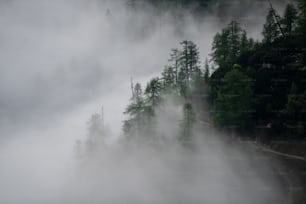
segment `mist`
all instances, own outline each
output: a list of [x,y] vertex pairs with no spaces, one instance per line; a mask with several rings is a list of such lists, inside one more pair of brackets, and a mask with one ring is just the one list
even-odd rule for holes
[[[231,12],[236,12],[236,7],[229,9],[228,21],[221,20],[214,10],[197,20],[186,10],[182,21],[177,21],[171,12],[158,13],[155,9],[146,4],[142,10],[133,10],[123,1],[69,1],[15,1],[0,1],[0,4],[0,131],[0,203],[153,203],[281,203],[286,203],[286,196],[280,187],[278,178],[270,172],[277,162],[266,160],[254,150],[247,150],[223,139],[222,134],[209,127],[205,128],[198,124],[195,130],[195,141],[191,148],[186,148],[180,144],[174,136],[181,117],[181,106],[169,101],[157,114],[158,121],[157,128],[165,138],[160,138],[153,144],[138,141],[134,143],[125,142],[122,136],[122,122],[126,117],[123,113],[131,96],[130,79],[144,84],[152,77],[158,75],[168,62],[169,52],[185,39],[193,40],[200,48],[202,64],[209,55],[213,36],[231,20]],[[86,123],[93,113],[99,113],[104,106],[104,124],[109,129],[107,142],[97,151],[86,157],[76,158],[74,149],[76,139],[86,143],[87,128]],[[236,16],[241,19],[250,36],[259,39],[264,19],[264,9],[253,9],[250,13]],[[249,174],[241,173],[240,168]],[[279,9],[283,8],[281,3]]]

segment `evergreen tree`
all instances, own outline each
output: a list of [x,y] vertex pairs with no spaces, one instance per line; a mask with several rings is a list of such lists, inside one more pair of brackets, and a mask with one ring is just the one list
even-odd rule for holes
[[297,23],[296,34],[298,37],[299,45],[298,47],[300,48],[301,52],[298,57],[298,66],[303,67],[306,65],[306,53],[305,55],[306,40],[305,35],[306,37],[306,1],[304,0],[298,0],[298,18]]
[[266,19],[262,33],[264,38],[263,37],[263,42],[266,43],[271,43],[276,39],[279,37],[280,33],[277,23],[274,16],[274,9],[270,8],[267,16]]
[[129,119],[125,121],[124,122],[123,130],[126,135],[139,135],[140,130],[141,130],[144,125],[145,109],[146,109],[145,104],[143,97],[143,94],[141,86],[139,83],[136,83],[135,87],[132,87],[132,91],[133,95],[132,94],[131,102],[127,107],[125,112],[123,113],[129,115]]
[[242,34],[240,45],[240,52],[243,53],[248,50],[252,48],[252,44],[248,38],[247,39],[247,35],[246,31],[243,31]]
[[233,69],[227,73],[222,80],[223,84],[219,88],[217,98],[214,105],[214,121],[217,126],[236,126],[243,130],[248,128],[251,123],[252,115],[251,111],[253,103],[253,92],[252,83],[250,79],[243,73],[238,69],[241,69],[239,65],[234,65]]
[[160,78],[154,78],[150,80],[150,81],[147,85],[145,91],[146,98],[147,102],[152,108],[154,111],[154,109],[158,104],[160,102],[161,98],[162,85],[159,79]]
[[241,39],[243,34],[246,34],[246,32],[242,30],[238,23],[239,22],[234,21],[230,21],[232,22],[228,25],[229,33],[229,43],[230,47],[228,48],[230,52],[229,55],[229,56],[232,62],[233,61],[238,57],[240,53],[240,49]]
[[183,46],[182,50],[180,54],[179,63],[179,69],[180,67],[178,79],[180,90],[181,95],[187,98],[190,94],[191,87],[192,83],[190,82],[194,82],[199,75],[201,75],[199,56],[199,51],[197,46],[191,41],[185,41],[181,42],[181,44]]
[[170,59],[168,60],[170,63],[170,67],[172,67],[174,73],[175,85],[177,89],[178,80],[179,64],[180,55],[180,51],[177,49],[172,49],[172,51],[170,55]]
[[246,31],[243,30],[236,21],[232,21],[227,27],[223,29],[221,33],[217,33],[214,38],[212,47],[212,51],[211,56],[214,63],[220,68],[230,68],[241,54],[246,51],[252,49],[253,45],[251,45],[252,40],[247,38],[247,36]]
[[162,73],[163,87],[163,88],[166,92],[173,91],[171,90],[175,89],[175,72],[171,66],[167,67],[165,67]]
[[137,82],[134,88],[133,86],[133,95],[131,99],[131,104],[129,105],[128,106],[125,112],[125,113],[130,115],[131,116],[136,116],[134,117],[139,118],[144,108],[144,103],[142,89],[140,84],[138,83]]
[[216,65],[220,67],[226,67],[228,63],[228,59],[229,53],[228,49],[229,45],[228,40],[229,34],[229,30],[227,29],[223,29],[221,33],[217,33],[214,37],[211,56]]
[[283,18],[282,17],[282,21],[281,19],[283,29],[286,35],[291,35],[294,30],[295,30],[297,21],[297,10],[294,5],[289,3],[286,7]]

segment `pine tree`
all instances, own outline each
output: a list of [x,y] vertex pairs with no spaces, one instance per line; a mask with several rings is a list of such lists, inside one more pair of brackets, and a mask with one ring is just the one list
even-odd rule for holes
[[280,36],[280,32],[276,21],[274,15],[274,9],[270,8],[272,9],[269,9],[268,16],[267,14],[265,25],[264,23],[264,28],[262,32],[264,39],[263,37],[263,42],[266,43],[271,43]]
[[147,85],[145,91],[146,99],[147,103],[151,106],[153,110],[157,106],[161,99],[162,84],[161,83],[159,78],[154,78],[150,80],[150,81]]
[[190,73],[189,64],[189,52],[188,47],[189,41],[185,41],[181,42],[182,47],[183,46],[180,57],[179,62],[180,69],[179,74],[180,83],[183,84],[186,88],[186,90],[189,86]]
[[201,77],[200,63],[199,50],[196,44],[191,41],[190,40],[188,44],[189,56],[189,61],[190,79],[188,80],[196,80],[200,75]]
[[305,51],[306,43],[306,37],[305,39],[306,33],[306,1],[304,0],[298,0],[298,15],[297,26],[295,34],[297,35],[299,43],[299,47],[302,52],[298,55],[298,60],[297,58],[298,64],[298,66],[303,67],[306,65],[306,55],[304,49]]
[[162,73],[163,87],[163,89],[167,92],[173,91],[174,88],[175,90],[175,73],[172,67],[170,66],[166,67],[165,67]]
[[248,50],[252,49],[251,43],[251,39],[248,39],[247,36],[246,31],[242,29],[236,21],[232,21],[227,27],[223,29],[221,33],[217,33],[214,38],[212,48],[212,54],[211,52],[212,61],[220,68],[225,68],[230,69],[240,55],[244,52]]
[[175,81],[175,83],[176,87],[178,83],[178,79],[179,65],[180,51],[177,49],[172,49],[172,51],[170,55],[170,59],[168,60],[170,63],[170,67],[172,67],[174,73]]
[[294,30],[295,30],[297,21],[297,10],[294,5],[289,3],[286,7],[283,18],[282,17],[282,21],[281,19],[283,29],[286,35],[291,35]]
[[239,57],[240,52],[241,36],[243,31],[242,30],[238,23],[239,22],[233,21],[229,24],[228,30],[229,28],[229,47],[230,53],[229,55],[231,60],[237,59],[238,55]]
[[191,85],[193,84],[190,82],[194,82],[201,74],[199,56],[199,50],[197,46],[191,41],[184,41],[180,43],[183,47],[181,53],[180,51],[179,66],[180,70],[179,71],[178,78],[178,82],[180,90],[181,95],[186,98],[190,95]]
[[224,67],[227,66],[228,62],[227,61],[229,53],[228,49],[229,45],[228,41],[229,35],[229,30],[227,29],[223,29],[221,33],[217,33],[214,37],[213,43],[212,46],[212,51],[211,56],[216,65],[220,67]]
[[241,36],[240,48],[240,52],[242,53],[252,48],[252,46],[248,38],[247,39],[247,35],[246,31],[243,31],[242,38]]
[[132,87],[132,91],[133,95],[132,94],[131,102],[127,107],[124,113],[125,114],[129,115],[129,119],[125,121],[124,122],[123,130],[126,135],[139,135],[140,130],[141,130],[144,125],[145,109],[145,103],[143,98],[143,94],[141,86],[139,83],[136,83],[135,87]]

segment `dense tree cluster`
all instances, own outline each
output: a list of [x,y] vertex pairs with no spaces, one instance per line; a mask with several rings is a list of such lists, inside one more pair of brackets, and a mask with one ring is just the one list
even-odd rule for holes
[[[183,118],[180,124],[180,136],[184,140],[190,137],[195,120],[195,113],[202,110],[195,110],[195,98],[209,93],[209,101],[211,105],[213,124],[222,129],[229,129],[245,133],[264,129],[267,134],[274,135],[281,133],[288,135],[305,136],[306,114],[305,92],[306,88],[306,34],[305,30],[306,24],[306,3],[299,0],[297,4],[288,4],[284,12],[283,16],[279,16],[273,6],[267,11],[266,21],[263,27],[261,42],[248,37],[246,32],[236,21],[232,21],[220,32],[215,35],[212,45],[211,62],[206,59],[202,70],[198,47],[191,41],[182,41],[180,49],[172,49],[168,65],[163,70],[160,77],[150,79],[143,94],[139,83],[134,86],[131,102],[126,111],[129,117],[124,123],[124,132],[128,135],[141,135],[141,132],[153,130],[155,111],[165,98],[171,95],[179,98],[183,101],[182,106]],[[209,63],[217,69],[210,69]]]
[[212,48],[212,60],[218,68],[209,79],[210,91],[210,101],[213,105],[215,114],[214,117],[215,124],[222,127],[233,126],[240,130],[249,131],[264,127],[269,130],[267,132],[276,136],[280,136],[280,133],[286,133],[282,135],[305,136],[306,114],[305,92],[306,88],[306,62],[306,34],[305,30],[306,26],[306,9],[306,5],[305,1],[298,1],[297,5],[292,4],[288,4],[282,17],[280,17],[272,5],[267,14],[266,21],[263,27],[263,38],[260,43],[246,37],[246,32],[242,30],[236,22],[233,22],[215,36]]
[[[201,66],[199,49],[194,42],[187,40],[180,43],[180,47],[171,50],[169,59],[160,76],[151,79],[143,89],[140,83],[131,84],[132,96],[125,112],[128,118],[124,121],[123,128],[125,138],[134,139],[147,139],[157,134],[156,129],[158,121],[157,113],[168,98],[173,98],[177,101],[176,105],[181,106],[182,118],[178,120],[178,139],[185,142],[191,140],[196,120],[200,118],[203,111],[199,110],[202,106],[197,104],[206,102],[207,94],[209,100],[211,112],[210,117],[214,125],[221,129],[227,130],[231,129],[241,133],[250,133],[264,130],[267,134],[276,136],[287,135],[305,137],[306,117],[306,10],[306,4],[304,0],[299,0],[297,4],[288,4],[283,15],[279,16],[273,6],[267,11],[266,21],[263,26],[261,42],[248,37],[246,32],[237,21],[232,21],[215,36],[212,44],[211,61],[206,60]],[[92,145],[98,141],[99,135],[106,134],[98,127],[101,122],[98,115],[93,115],[89,124],[89,135],[87,143],[87,149],[96,149]]]
[[[160,76],[152,79],[146,85],[144,93],[143,94],[141,86],[138,82],[135,86],[132,83],[132,94],[131,101],[125,112],[128,116],[128,119],[124,121],[124,125],[123,129],[126,136],[135,136],[137,137],[143,135],[154,134],[154,129],[156,109],[163,103],[163,99],[170,96],[175,98],[179,101],[181,101],[182,107],[183,118],[180,126],[181,130],[180,138],[188,138],[192,133],[192,128],[195,122],[195,116],[192,104],[192,96],[196,93],[198,86],[205,84],[205,76],[201,69],[199,53],[198,47],[191,41],[184,41],[180,43],[182,49],[173,49],[170,54],[169,64],[165,67]],[[205,65],[208,72],[208,68],[208,64]],[[208,78],[207,73],[206,74],[206,78]]]

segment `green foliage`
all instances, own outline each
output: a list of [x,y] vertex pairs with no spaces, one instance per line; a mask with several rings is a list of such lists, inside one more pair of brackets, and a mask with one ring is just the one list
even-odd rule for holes
[[239,66],[235,65],[232,70],[225,74],[224,78],[222,80],[222,85],[218,89],[218,93],[217,98],[214,105],[214,121],[217,126],[236,126],[240,129],[246,129],[250,127],[252,120],[253,96],[253,85],[252,80],[239,70]]
[[[287,122],[290,127],[295,127],[295,134],[304,134],[305,122],[305,103],[302,92],[306,87],[305,81],[306,73],[303,69],[306,64],[305,48],[306,44],[306,4],[304,0],[299,0],[297,10],[293,4],[288,4],[281,20],[273,8],[269,10],[263,30],[263,38],[262,42],[255,41],[247,36],[246,31],[241,28],[238,22],[232,21],[220,32],[214,36],[211,55],[212,67],[209,67],[209,62],[205,59],[204,71],[201,71],[199,49],[192,41],[186,40],[180,43],[181,47],[171,50],[169,64],[164,68],[160,78],[153,78],[147,85],[144,95],[137,92],[135,86],[133,103],[128,106],[126,112],[131,116],[124,125],[125,129],[130,130],[138,126],[145,127],[152,122],[155,116],[155,111],[165,95],[171,95],[182,99],[186,102],[183,106],[183,119],[181,123],[181,135],[184,140],[192,135],[192,131],[195,119],[192,103],[207,92],[208,88],[212,105],[214,110],[214,122],[218,127],[234,126],[241,130],[250,130],[256,125],[265,125],[274,121],[282,125]],[[292,83],[291,79],[299,83]],[[210,73],[211,69],[215,72]]]
[[221,33],[217,33],[214,37],[211,56],[214,63],[222,69],[223,68],[230,68],[241,54],[244,52],[252,49],[254,44],[252,39],[248,39],[247,36],[246,31],[243,30],[236,21],[232,21],[227,27],[223,29]]

